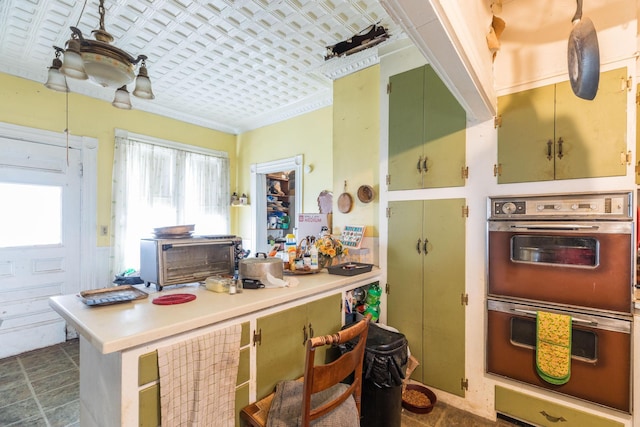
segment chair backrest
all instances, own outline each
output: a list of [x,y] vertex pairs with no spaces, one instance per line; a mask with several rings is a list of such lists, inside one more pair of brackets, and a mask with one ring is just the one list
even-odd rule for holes
[[[304,393],[302,401],[302,427],[308,427],[311,420],[318,418],[332,411],[342,404],[349,396],[353,395],[359,415],[361,398],[363,361],[369,324],[372,315],[367,315],[365,318],[350,327],[331,335],[315,337],[307,341],[304,381]],[[314,362],[315,356],[315,347],[349,342],[355,338],[359,339],[353,349],[343,354],[336,360],[328,364],[315,366]],[[343,381],[353,372],[353,382],[345,391],[333,400],[315,409],[311,409],[311,395],[329,388]]]

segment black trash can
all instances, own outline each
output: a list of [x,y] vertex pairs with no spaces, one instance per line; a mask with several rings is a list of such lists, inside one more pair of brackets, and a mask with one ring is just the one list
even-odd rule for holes
[[402,383],[405,376],[408,355],[407,340],[403,334],[385,329],[371,322],[369,329],[364,357],[361,408],[361,427],[401,427],[402,398]]

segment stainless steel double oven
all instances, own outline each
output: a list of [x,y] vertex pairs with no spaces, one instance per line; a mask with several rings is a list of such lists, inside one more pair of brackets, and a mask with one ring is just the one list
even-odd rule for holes
[[[622,411],[631,413],[632,308],[634,239],[633,240],[632,192],[500,197],[492,197],[488,199],[487,249],[487,372],[582,399]],[[550,384],[539,377],[535,369],[536,315],[538,311],[572,315],[572,352],[570,381],[562,385]]]

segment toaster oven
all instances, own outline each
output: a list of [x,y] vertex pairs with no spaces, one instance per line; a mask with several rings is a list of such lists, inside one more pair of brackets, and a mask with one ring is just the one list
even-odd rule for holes
[[213,275],[232,275],[236,273],[238,260],[243,254],[241,238],[233,235],[217,235],[213,236],[201,236],[185,238],[151,238],[141,239],[140,248],[140,277],[148,288],[153,283],[160,292],[164,286],[180,284],[200,282]]

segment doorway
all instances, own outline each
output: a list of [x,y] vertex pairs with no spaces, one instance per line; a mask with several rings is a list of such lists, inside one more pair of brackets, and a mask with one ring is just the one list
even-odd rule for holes
[[[252,253],[263,252],[268,253],[270,249],[269,236],[273,237],[289,230],[292,234],[297,226],[297,214],[302,212],[302,181],[303,155],[268,162],[251,165],[251,192],[254,196],[252,205],[251,244],[250,246]],[[282,228],[282,222],[278,222],[284,220],[285,214],[289,221],[286,229],[278,228],[279,224]],[[275,216],[276,222],[272,221]]]
[[91,138],[70,137],[67,141],[67,135],[0,123],[0,197],[6,201],[0,214],[0,343],[0,358],[62,342],[76,332],[68,329],[63,319],[49,307],[49,297],[77,292],[95,287],[95,170],[97,141]]

